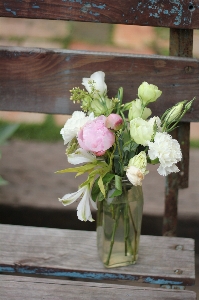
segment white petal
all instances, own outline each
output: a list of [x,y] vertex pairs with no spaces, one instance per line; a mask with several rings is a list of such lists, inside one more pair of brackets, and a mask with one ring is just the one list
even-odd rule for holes
[[64,126],[61,130],[60,133],[62,136],[64,140],[64,143],[65,145],[71,141],[77,134],[82,127],[89,121],[91,117],[85,116],[87,115],[83,112],[79,111],[74,111],[71,117],[71,118],[68,119]]
[[64,195],[63,198],[59,198],[59,201],[63,203],[64,206],[66,206],[74,202],[81,196],[84,191],[84,188],[80,188],[79,190],[73,193],[67,194]]
[[178,167],[174,164],[173,165],[169,167],[165,167],[165,168],[160,164],[159,168],[157,170],[160,175],[165,176],[169,175],[170,173],[174,173],[179,172],[179,171]]
[[77,149],[74,153],[68,155],[68,162],[75,165],[77,164],[89,162],[92,162],[96,160],[96,157],[92,154],[81,148]]
[[82,221],[86,221],[88,220],[92,222],[94,219],[92,217],[89,203],[90,195],[89,190],[90,189],[86,188],[85,192],[77,208],[77,213],[78,219]]

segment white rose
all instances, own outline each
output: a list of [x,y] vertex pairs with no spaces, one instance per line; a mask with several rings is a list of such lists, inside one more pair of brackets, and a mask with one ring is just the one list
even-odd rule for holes
[[128,167],[126,171],[126,175],[130,182],[135,186],[142,185],[142,180],[144,179],[144,175],[141,171],[141,170],[134,166],[129,166],[131,167]]
[[132,139],[138,144],[142,144],[140,145],[146,146],[151,139],[154,133],[153,128],[154,123],[152,122],[146,121],[141,118],[136,118],[130,121],[130,132]]
[[[96,96],[98,95],[103,96],[107,91],[107,86],[105,82],[104,81],[105,77],[105,73],[101,71],[99,71],[94,73],[89,77],[91,78],[84,78],[82,79],[82,83],[85,87],[88,92],[91,93],[92,89],[92,86],[93,84],[94,89],[97,91]],[[92,85],[91,86],[91,81],[92,83]]]
[[64,126],[61,130],[60,133],[62,136],[64,140],[64,145],[70,142],[73,138],[77,136],[77,134],[82,127],[90,120],[93,120],[95,115],[91,114],[88,116],[83,112],[79,111],[75,111],[72,115],[70,119],[68,119]]

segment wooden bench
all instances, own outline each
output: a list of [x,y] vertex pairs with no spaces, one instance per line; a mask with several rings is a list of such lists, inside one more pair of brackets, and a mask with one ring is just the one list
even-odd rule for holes
[[196,299],[194,293],[187,291],[169,290],[157,288],[155,291],[151,288],[143,288],[124,285],[118,285],[88,282],[76,282],[65,280],[57,280],[41,278],[36,278],[17,276],[12,276],[0,275],[1,287],[0,285],[1,300],[8,300],[28,299],[32,300],[39,299],[46,299],[50,300],[59,299],[65,299],[78,300],[76,299],[111,300],[131,299],[140,300],[150,299],[157,300],[168,300],[173,299],[192,300]]
[[[64,292],[68,299],[78,299],[78,296],[84,294],[83,299],[92,294],[93,299],[114,299],[112,298],[121,299],[121,295],[124,293],[122,300],[133,296],[135,300],[142,299],[196,299],[195,293],[191,291],[180,291],[180,296],[177,292],[185,286],[194,284],[195,277],[194,266],[195,262],[194,251],[194,241],[190,239],[170,237],[141,236],[139,257],[138,262],[134,265],[126,267],[107,269],[103,266],[98,257],[96,243],[96,233],[84,231],[29,227],[30,226],[0,225],[0,273],[13,275],[53,277],[59,279],[55,280],[7,276],[1,277],[0,294],[6,297],[2,299],[12,299],[14,293],[21,295],[21,299],[26,299],[27,294],[32,299],[37,299],[41,296],[50,294],[52,299],[56,294],[59,289],[57,300]],[[135,282],[142,283],[149,283],[171,288],[176,290],[145,287],[137,287],[128,286]],[[125,283],[127,285],[106,285],[110,282],[114,282],[121,284]],[[76,279],[78,282],[67,281],[59,280],[64,278],[67,279]],[[79,282],[83,280],[91,280],[91,283]],[[106,297],[103,295],[108,291]],[[101,281],[104,284],[96,283]],[[30,289],[32,294],[29,294]]]
[[[199,9],[196,2],[182,1],[124,1],[102,0],[88,1],[83,0],[73,1],[38,0],[33,3],[31,0],[20,1],[9,0],[5,3],[0,3],[0,16],[5,17],[73,20],[78,21],[130,24],[170,27],[170,57],[87,52],[83,51],[55,50],[45,49],[1,47],[0,54],[0,110],[37,112],[53,114],[70,114],[79,107],[69,101],[69,91],[72,87],[80,85],[82,77],[86,77],[98,70],[103,70],[106,74],[106,82],[109,89],[109,95],[114,97],[119,85],[124,87],[124,100],[129,101],[137,92],[137,88],[143,80],[155,84],[164,92],[160,102],[151,104],[154,115],[161,115],[167,108],[184,99],[191,99],[199,94],[199,65],[197,59],[192,59],[193,37],[193,28],[199,28]],[[194,262],[194,244],[192,240],[169,237],[149,237],[145,236],[141,237],[140,256],[138,263],[131,267],[107,270],[102,267],[97,257],[95,245],[95,233],[75,231],[1,225],[0,264],[2,273],[18,275],[59,276],[78,279],[87,278],[104,279],[125,279],[171,286],[184,286],[193,284],[195,279]],[[137,299],[196,299],[195,293],[186,291],[131,287],[125,288],[118,285],[112,285],[81,282],[75,283],[61,280],[25,278],[16,276],[8,276],[2,275],[1,294],[5,299],[15,299],[15,292],[21,300],[25,298],[56,297],[58,292],[60,297],[68,292],[68,298],[83,297],[92,293],[92,298],[101,299],[104,293],[108,299],[114,298],[133,297]],[[189,155],[189,122],[199,121],[199,101],[196,100],[191,111],[184,118],[178,129],[174,132],[174,136],[179,140],[183,153],[183,160],[180,166],[182,171],[178,174],[172,174],[166,179],[165,208],[163,234],[169,236],[176,235],[178,189],[188,187]]]

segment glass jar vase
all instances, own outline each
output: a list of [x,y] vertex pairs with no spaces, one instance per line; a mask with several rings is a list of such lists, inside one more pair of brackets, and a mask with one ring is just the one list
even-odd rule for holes
[[138,257],[138,252],[141,229],[143,206],[143,195],[141,186],[134,186],[127,180],[122,180],[122,194],[119,196],[111,198],[110,197],[100,202],[98,200],[97,223],[97,246],[100,257],[105,267],[109,268],[129,265],[135,263]]

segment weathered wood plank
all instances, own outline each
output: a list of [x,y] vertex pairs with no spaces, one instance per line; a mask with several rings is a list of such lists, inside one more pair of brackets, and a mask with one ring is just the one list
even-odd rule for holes
[[[1,97],[0,106],[0,110],[27,111],[51,113],[71,114],[75,109],[79,109],[79,106],[75,106],[69,99],[70,95],[69,90],[76,86],[81,86],[82,78],[89,77],[94,71],[103,70],[106,74],[106,82],[108,86],[108,93],[110,97],[115,96],[120,85],[124,87],[124,101],[129,101],[136,98],[138,86],[144,81],[155,84],[163,91],[163,95],[156,103],[152,103],[151,107],[155,115],[161,115],[167,108],[184,99],[191,99],[195,96],[199,96],[199,60],[187,58],[180,58],[161,56],[147,56],[92,52],[88,53],[80,51],[56,50],[13,48],[1,48],[0,55],[0,91]],[[191,112],[186,114],[183,121],[199,121],[199,102],[197,99],[194,104]]]
[[141,237],[141,242],[138,262],[134,265],[126,267],[108,269],[104,268],[98,257],[96,246],[96,233],[76,230],[65,230],[45,228],[40,228],[6,225],[0,225],[0,254],[0,272],[9,272],[17,274],[37,274],[78,278],[101,280],[133,280],[146,283],[161,284],[186,285],[190,285],[194,284],[195,277],[194,254],[194,242],[192,239],[144,236]]
[[112,300],[130,299],[143,300],[147,299],[160,300],[172,300],[170,299],[193,300],[197,298],[195,292],[183,290],[185,291],[162,289],[158,288],[127,286],[129,285],[107,284],[88,282],[62,280],[41,278],[36,278],[17,276],[12,276],[0,275],[0,281],[1,283],[0,288],[1,300],[19,300],[30,299],[28,300],[37,299],[70,299],[74,300],[79,299],[85,300],[89,299],[98,300],[105,299]]
[[189,1],[185,0],[175,1],[160,0],[154,1],[150,1],[126,0],[127,1],[120,0],[116,1],[112,0],[97,0],[93,1],[89,0],[78,0],[74,1],[70,0],[59,1],[53,0],[42,0],[32,1],[28,0],[20,1],[8,0],[5,2],[1,1],[0,6],[0,16],[20,18],[34,18],[70,20],[95,22],[108,23],[115,23],[132,24],[152,26],[162,27],[185,28],[199,28],[199,9],[197,0]]

